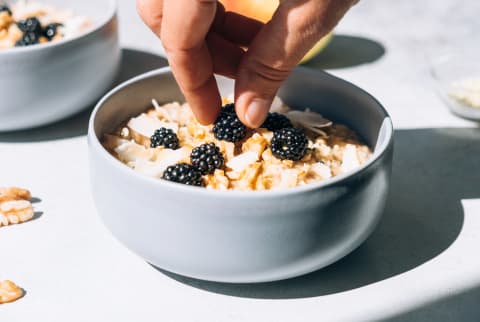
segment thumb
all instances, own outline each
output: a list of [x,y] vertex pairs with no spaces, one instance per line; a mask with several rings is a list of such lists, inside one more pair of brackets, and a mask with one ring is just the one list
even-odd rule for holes
[[259,127],[266,118],[272,102],[279,88],[291,71],[314,44],[323,36],[329,32],[348,9],[353,2],[352,0],[334,0],[312,1],[282,0],[271,21],[266,24],[253,40],[238,67],[235,85],[235,100],[237,113],[242,122],[248,126],[254,128]]

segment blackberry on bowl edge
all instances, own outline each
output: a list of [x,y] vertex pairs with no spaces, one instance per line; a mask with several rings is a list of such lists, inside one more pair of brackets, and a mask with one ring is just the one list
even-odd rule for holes
[[278,158],[282,160],[288,160],[297,161],[303,158],[307,151],[308,141],[305,134],[303,130],[296,128],[284,128],[274,132],[270,147],[273,155]]
[[167,167],[162,176],[162,179],[178,183],[194,186],[204,186],[204,182],[200,170],[199,170],[193,166],[186,163],[180,163]]
[[149,145],[153,148],[157,148],[156,147],[162,146],[166,148],[175,150],[179,148],[180,147],[179,142],[178,136],[176,134],[173,130],[163,127],[158,129],[154,131],[154,133],[150,138],[151,144]]
[[224,164],[224,158],[219,148],[213,143],[207,143],[199,146],[193,149],[190,157],[192,165],[201,171],[202,174],[212,174],[217,169],[223,168]]
[[222,140],[232,142],[237,142],[241,140],[245,137],[246,133],[246,129],[245,125],[241,122],[235,113],[234,108],[234,104],[226,104],[222,109],[217,119],[214,124],[213,131],[214,135],[218,140]]
[[281,114],[276,112],[273,112],[269,113],[266,119],[262,125],[259,127],[263,128],[267,128],[270,131],[274,131],[279,130],[285,128],[289,128],[293,127],[293,126],[290,120],[283,114]]

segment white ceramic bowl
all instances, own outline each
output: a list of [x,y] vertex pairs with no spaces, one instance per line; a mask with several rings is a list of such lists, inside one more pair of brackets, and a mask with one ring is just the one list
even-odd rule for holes
[[82,1],[66,0],[46,0],[42,2],[66,9],[72,9],[75,14],[89,16],[94,21],[94,28],[79,36],[57,42],[31,46],[0,50],[0,131],[16,130],[34,127],[53,122],[74,114],[87,107],[98,99],[111,85],[116,75],[120,60],[120,49],[118,45],[118,35],[115,0]]
[[[309,107],[333,120],[347,124],[359,133],[374,150],[374,155],[369,162],[357,170],[326,181],[295,188],[266,191],[215,191],[173,183],[140,175],[110,155],[99,142],[103,134],[109,133],[127,119],[145,110],[153,97],[161,103],[184,99],[169,69],[165,68],[137,77],[117,87],[99,102],[91,117],[88,133],[92,192],[99,213],[105,224],[116,237],[129,248],[154,265],[179,274],[201,279],[226,282],[259,282],[283,279],[311,272],[330,264],[344,256],[361,244],[373,230],[383,211],[389,185],[392,156],[392,124],[386,112],[376,100],[360,89],[351,84],[322,72],[299,68],[295,70],[279,92],[286,103],[295,108]],[[232,91],[232,82],[219,78],[222,94],[226,95]]]

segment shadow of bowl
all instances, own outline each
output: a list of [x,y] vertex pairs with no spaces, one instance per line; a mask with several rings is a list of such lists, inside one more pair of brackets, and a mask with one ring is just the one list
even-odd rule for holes
[[480,128],[468,129],[432,129],[400,130],[396,131],[391,191],[387,204],[384,216],[377,229],[367,241],[355,251],[343,259],[321,270],[297,278],[270,283],[248,284],[235,284],[208,282],[189,278],[160,270],[164,274],[182,283],[211,292],[240,297],[270,299],[280,299],[314,297],[347,291],[384,280],[415,268],[441,254],[455,241],[461,230],[464,218],[461,199],[480,198],[480,172],[477,167],[480,162]]

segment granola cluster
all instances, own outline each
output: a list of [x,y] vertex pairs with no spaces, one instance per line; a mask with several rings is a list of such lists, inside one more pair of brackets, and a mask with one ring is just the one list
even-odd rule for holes
[[5,4],[0,0],[0,49],[32,45],[55,41],[65,38],[69,38],[79,34],[91,28],[92,24],[91,20],[86,17],[73,15],[71,11],[56,8],[52,6],[33,1],[20,0],[10,5]]
[[34,214],[33,206],[30,201],[31,195],[29,191],[25,189],[18,188],[12,187],[7,188],[0,188],[0,226],[6,226],[12,224],[16,224],[24,222],[29,220],[33,218]]
[[[372,154],[369,147],[363,143],[353,131],[341,124],[334,124],[317,113],[308,110],[302,111],[292,110],[277,99],[272,108],[272,112],[284,115],[294,127],[302,130],[297,132],[305,133],[306,144],[299,158],[283,159],[277,155],[271,145],[274,138],[274,132],[265,127],[254,129],[247,129],[243,138],[235,142],[217,138],[213,132],[214,125],[205,126],[197,122],[188,105],[175,102],[160,106],[155,100],[152,101],[153,107],[141,114],[129,120],[114,133],[104,135],[103,144],[108,151],[119,160],[138,172],[151,177],[167,179],[174,177],[174,181],[188,184],[197,182],[197,177],[202,173],[203,187],[222,190],[263,190],[294,187],[325,180],[356,168],[366,162]],[[220,167],[209,173],[199,172],[192,168],[192,150],[201,147],[206,151],[205,144],[214,143],[223,157]],[[169,133],[175,133],[178,140],[178,148],[172,149],[152,144],[152,140],[161,128],[170,129]],[[289,135],[300,133],[283,129]],[[206,163],[209,156],[204,157]],[[212,145],[211,151],[215,152]]]

